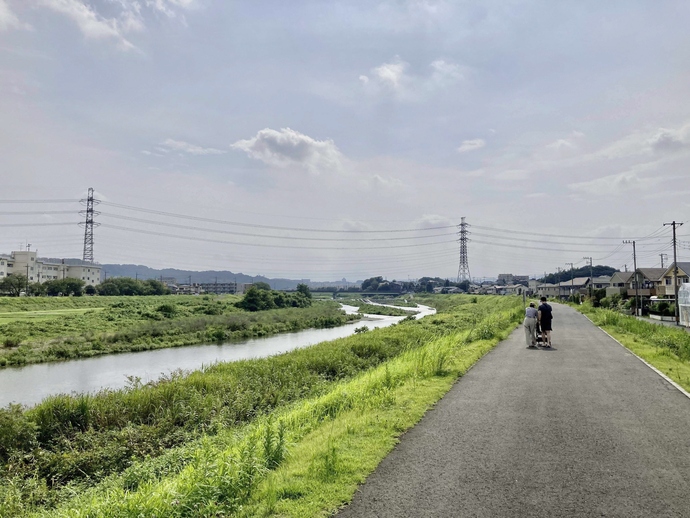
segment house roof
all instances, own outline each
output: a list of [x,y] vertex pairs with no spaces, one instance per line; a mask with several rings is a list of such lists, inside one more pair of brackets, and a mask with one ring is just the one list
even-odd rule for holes
[[611,277],[609,276],[599,276],[593,278],[593,283],[608,283],[611,281]]
[[664,275],[667,269],[663,268],[638,268],[637,271],[645,278],[651,281],[659,281]]
[[578,286],[582,286],[586,285],[589,281],[589,277],[579,277],[571,280],[565,281],[559,283],[559,286],[564,287]]
[[623,272],[617,271],[612,276],[610,280],[610,282],[617,282],[613,280],[616,278],[618,283],[619,282],[625,283],[627,282],[632,278],[633,274],[633,272],[629,272],[627,271]]
[[[678,262],[677,265],[680,273],[684,273],[686,275],[690,276],[690,262]],[[664,277],[668,276],[672,276],[673,272],[674,265],[673,263],[665,270]]]
[[539,288],[553,288],[558,287],[558,285],[549,283],[543,283],[545,284],[540,284],[536,287]]

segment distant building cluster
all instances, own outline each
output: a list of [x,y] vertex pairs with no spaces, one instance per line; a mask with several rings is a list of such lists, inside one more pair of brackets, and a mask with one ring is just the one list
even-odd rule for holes
[[252,285],[252,283],[220,282],[208,283],[177,283],[176,278],[166,277],[159,279],[170,289],[172,294],[189,295],[214,294],[218,295],[231,294],[244,294]]
[[[554,298],[567,298],[574,294],[587,294],[590,288],[597,289],[605,289],[607,298],[616,295],[628,297],[675,299],[675,290],[673,282],[675,263],[666,268],[639,268],[634,272],[616,272],[610,277],[605,276],[592,278],[584,277],[575,278],[555,284],[537,284],[536,289],[536,294]],[[690,262],[678,262],[677,281],[678,287],[690,281]]]
[[83,264],[79,265],[65,264],[64,260],[59,263],[52,263],[39,260],[36,251],[25,250],[27,251],[14,251],[9,255],[0,254],[0,280],[9,276],[16,275],[26,276],[29,282],[41,284],[48,281],[70,278],[83,280],[85,284],[94,286],[101,283],[101,267],[93,264]]

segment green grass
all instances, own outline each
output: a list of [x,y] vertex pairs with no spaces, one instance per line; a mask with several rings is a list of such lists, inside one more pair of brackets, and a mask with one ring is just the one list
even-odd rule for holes
[[673,328],[649,322],[640,321],[633,316],[627,315],[611,310],[599,308],[594,308],[588,304],[573,306],[590,318],[594,324],[605,330],[635,354],[658,369],[685,389],[690,392],[690,333],[682,329]]
[[390,316],[406,316],[413,315],[413,312],[391,307],[377,305],[364,303],[355,304],[359,307],[358,313],[362,314],[383,315]]
[[[485,297],[477,305],[455,296],[446,313],[397,325],[272,358],[218,366],[159,386],[167,405],[195,389],[203,398],[190,397],[189,409],[199,414],[215,382],[219,394],[250,403],[241,421],[211,418],[203,433],[146,459],[143,452],[131,458],[124,470],[115,471],[96,485],[80,480],[50,489],[50,477],[40,476],[40,469],[5,478],[0,485],[0,514],[48,516],[211,516],[242,515],[321,516],[329,513],[351,497],[357,485],[391,449],[400,434],[415,423],[470,365],[510,332],[520,320],[522,307],[517,299],[506,297]],[[80,427],[87,432],[100,417],[97,401],[75,399],[71,404],[69,431]],[[138,387],[125,391],[131,400],[112,405],[126,411],[154,388]],[[12,422],[15,442],[26,439],[26,423],[17,416]],[[297,388],[296,398],[289,398],[276,382],[282,378]],[[229,386],[225,372],[246,373],[244,382]],[[124,427],[129,441],[152,429]],[[298,393],[307,379],[318,381],[313,389]],[[256,380],[256,372],[266,372],[274,382]],[[294,371],[311,364],[312,376]],[[110,443],[91,447],[97,455]],[[78,441],[70,439],[66,453],[71,452]],[[189,416],[182,412],[182,423],[188,422]],[[50,415],[56,416],[54,403]],[[123,424],[132,419],[123,416]],[[242,393],[255,395],[248,399]]]
[[18,321],[31,321],[44,320],[73,315],[82,315],[91,311],[100,311],[105,308],[77,308],[63,309],[47,310],[25,311],[4,312],[0,314],[0,325]]

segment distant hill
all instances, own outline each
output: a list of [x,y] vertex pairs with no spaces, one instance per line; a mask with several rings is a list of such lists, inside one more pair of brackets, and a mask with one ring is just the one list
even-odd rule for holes
[[195,271],[175,269],[154,269],[143,265],[125,264],[100,264],[106,277],[126,277],[146,279],[174,278],[178,284],[186,284],[190,282],[195,283],[219,283],[236,282],[241,283],[264,282],[268,283],[272,289],[281,290],[294,289],[305,280],[277,279],[269,278],[262,276],[251,276],[240,273],[236,273],[229,271]]
[[[174,269],[154,269],[144,265],[126,264],[98,264],[102,268],[103,276],[108,278],[115,277],[129,277],[143,280],[150,279],[174,278],[178,284],[186,284],[190,282],[190,277],[192,283],[219,283],[236,282],[241,283],[266,282],[275,290],[286,290],[295,289],[299,283],[308,283],[308,280],[277,279],[260,276],[251,276],[240,273],[236,273],[229,271],[197,271]],[[64,260],[65,264],[74,265],[85,264],[81,259],[71,258]],[[39,258],[43,261],[60,264],[63,259],[53,258]]]

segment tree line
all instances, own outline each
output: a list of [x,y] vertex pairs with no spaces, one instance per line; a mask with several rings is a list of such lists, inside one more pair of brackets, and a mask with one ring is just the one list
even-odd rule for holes
[[15,297],[24,295],[31,296],[67,296],[100,295],[109,296],[162,295],[171,294],[170,290],[162,282],[153,279],[145,280],[139,280],[127,277],[111,278],[96,286],[88,285],[81,279],[69,278],[52,280],[41,283],[28,283],[26,276],[18,275],[12,275],[0,280],[0,295]]

